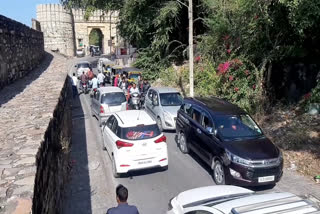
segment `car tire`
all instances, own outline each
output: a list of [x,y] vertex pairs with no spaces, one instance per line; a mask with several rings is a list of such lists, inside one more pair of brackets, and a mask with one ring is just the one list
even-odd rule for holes
[[182,131],[180,134],[179,132],[178,139],[178,143],[180,151],[184,154],[188,154],[189,153],[189,149],[187,139],[184,133]]
[[121,176],[119,175],[121,174],[117,173],[115,161],[114,157],[112,155],[112,171],[113,175],[115,178],[119,178]]
[[219,160],[217,160],[214,162],[213,171],[213,176],[214,180],[217,185],[224,185],[226,184],[225,179],[225,175],[224,168],[222,164]]
[[160,131],[163,132],[163,128],[161,119],[160,118],[159,116],[157,119],[157,124],[159,128]]

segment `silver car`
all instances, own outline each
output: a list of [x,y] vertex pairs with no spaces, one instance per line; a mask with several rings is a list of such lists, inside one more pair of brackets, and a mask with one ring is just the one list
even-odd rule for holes
[[182,104],[183,99],[180,93],[176,89],[164,87],[151,87],[148,91],[145,100],[145,110],[152,116],[156,119],[158,125],[160,130],[175,130],[176,124],[177,112]]
[[90,70],[92,70],[90,62],[86,61],[81,61],[75,65],[76,69],[77,76],[80,80],[80,78],[83,73],[84,71],[86,75],[89,71]]
[[97,117],[100,126],[101,126],[103,121],[106,121],[111,114],[115,112],[126,110],[127,110],[127,101],[125,96],[123,92],[120,88],[111,86],[107,87],[103,87],[99,88],[94,92],[93,93],[91,105],[91,112],[93,116]]

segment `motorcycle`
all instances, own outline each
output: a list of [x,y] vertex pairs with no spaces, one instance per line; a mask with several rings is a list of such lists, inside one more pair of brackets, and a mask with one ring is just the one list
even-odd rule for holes
[[88,85],[87,83],[82,83],[82,88],[81,89],[83,93],[87,94],[89,92]]
[[130,105],[131,109],[135,109],[138,110],[140,109],[141,99],[139,93],[133,93],[131,94],[131,98]]

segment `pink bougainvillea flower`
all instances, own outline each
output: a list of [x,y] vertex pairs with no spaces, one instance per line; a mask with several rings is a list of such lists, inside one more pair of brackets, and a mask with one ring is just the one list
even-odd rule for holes
[[195,56],[195,61],[198,62],[202,59],[200,58],[202,57],[198,56],[196,58]]
[[249,70],[245,70],[244,73],[248,76],[250,74]]
[[252,86],[253,90],[257,89],[256,88],[256,85],[255,84]]
[[239,88],[237,87],[233,89],[237,92],[239,91]]
[[235,78],[231,75],[230,77],[229,75],[229,81],[233,81],[234,79]]
[[227,62],[219,64],[218,68],[219,74],[225,74],[228,70],[231,64],[228,60]]
[[231,49],[227,49],[227,53],[230,54],[231,53]]

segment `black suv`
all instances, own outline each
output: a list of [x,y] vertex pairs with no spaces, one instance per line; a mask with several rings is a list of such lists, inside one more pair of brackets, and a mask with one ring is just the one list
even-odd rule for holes
[[282,175],[283,163],[282,153],[263,133],[259,127],[251,117],[242,109],[224,100],[212,97],[206,98],[185,98],[183,104],[178,112],[176,123],[177,139],[178,145],[182,153],[187,153],[191,150],[195,153],[207,164],[212,168],[212,175],[216,184],[233,184],[243,186],[247,186],[272,185],[279,181]]

